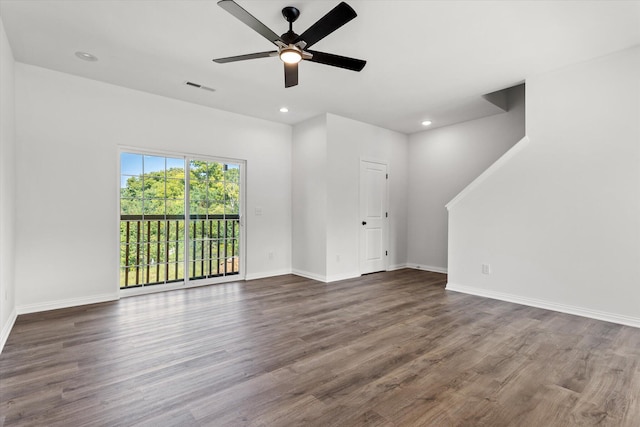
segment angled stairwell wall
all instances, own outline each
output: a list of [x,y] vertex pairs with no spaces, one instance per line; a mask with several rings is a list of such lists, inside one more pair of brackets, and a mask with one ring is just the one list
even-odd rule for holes
[[506,112],[410,135],[408,163],[409,176],[408,195],[408,267],[440,272],[447,272],[447,212],[445,204],[477,177],[525,135],[525,90],[522,84],[487,95],[489,101],[502,105],[497,110]]
[[449,203],[449,278],[448,289],[576,314],[640,327],[640,46],[528,79],[526,101],[527,137],[469,188]]

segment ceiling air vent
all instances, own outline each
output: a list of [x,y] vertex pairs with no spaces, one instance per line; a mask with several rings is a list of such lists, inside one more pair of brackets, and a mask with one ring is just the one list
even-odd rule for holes
[[206,86],[196,83],[188,81],[186,81],[185,84],[186,85],[190,86],[204,90],[210,91],[211,92],[215,92],[215,89],[210,87]]

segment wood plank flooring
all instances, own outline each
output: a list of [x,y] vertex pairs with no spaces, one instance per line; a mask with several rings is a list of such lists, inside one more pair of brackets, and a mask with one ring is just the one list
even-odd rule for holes
[[114,302],[19,316],[0,358],[0,424],[7,426],[39,425],[56,426],[403,426],[640,426],[640,330],[628,327],[447,291],[445,275],[413,270],[399,270],[328,284],[291,275],[128,298]]

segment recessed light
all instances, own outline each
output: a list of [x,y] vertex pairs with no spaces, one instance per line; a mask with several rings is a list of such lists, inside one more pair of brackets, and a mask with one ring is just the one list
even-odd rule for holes
[[80,51],[76,51],[78,52],[75,52],[76,57],[86,61],[93,62],[98,61],[98,58],[95,56],[89,53]]
[[424,126],[428,126],[432,124],[432,122],[428,120],[425,120],[424,122],[423,120],[421,124]]
[[282,113],[287,113],[289,111],[287,107],[283,107],[278,110]]

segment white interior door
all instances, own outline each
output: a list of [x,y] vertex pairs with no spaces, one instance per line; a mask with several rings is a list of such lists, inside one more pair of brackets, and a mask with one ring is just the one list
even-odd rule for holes
[[388,220],[387,197],[387,165],[380,163],[361,160],[360,167],[360,211],[361,219],[360,242],[360,273],[364,274],[386,270],[387,264],[387,224]]

